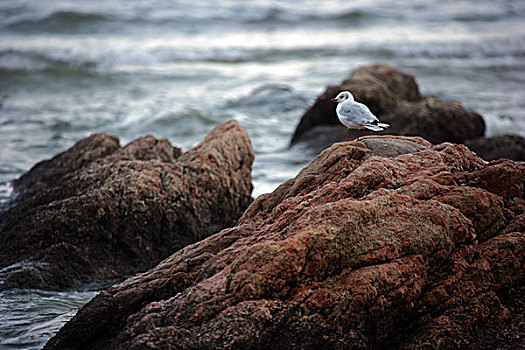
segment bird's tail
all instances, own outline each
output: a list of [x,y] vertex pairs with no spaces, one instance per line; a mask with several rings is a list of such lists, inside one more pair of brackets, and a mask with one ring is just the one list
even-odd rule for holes
[[380,131],[384,130],[384,129],[389,127],[391,125],[384,123],[379,123],[376,125],[368,124],[364,125],[366,128],[374,131]]

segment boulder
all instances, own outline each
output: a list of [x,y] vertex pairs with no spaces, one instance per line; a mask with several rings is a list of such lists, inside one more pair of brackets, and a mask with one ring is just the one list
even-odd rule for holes
[[[329,100],[343,90],[349,90],[354,96],[356,101],[363,103],[383,122],[390,124],[390,128],[377,134],[420,136],[435,144],[445,142],[461,143],[468,139],[483,137],[485,130],[485,123],[480,115],[463,107],[458,101],[444,101],[434,97],[426,97],[421,95],[417,84],[413,76],[405,73],[398,68],[382,64],[376,64],[357,69],[350,76],[339,85],[329,86],[317,99],[314,104],[302,117],[291,140],[292,145],[298,142],[307,140],[317,149],[322,149],[334,142],[346,139],[346,129],[339,121],[335,112],[336,104]],[[332,125],[334,130],[328,132],[330,136],[328,140],[317,141],[317,134],[326,133],[326,125]],[[363,130],[362,135],[375,133]],[[325,127],[317,131],[315,129],[321,126]]]
[[525,164],[508,160],[487,163],[462,145],[446,143],[435,146],[420,138],[396,137],[376,137],[357,142],[336,143],[321,153],[294,178],[283,183],[272,193],[259,196],[250,206],[236,225],[180,250],[149,271],[137,275],[102,292],[80,310],[47,344],[45,349],[202,349],[214,348],[331,349],[461,349],[473,344],[484,344],[486,348],[518,348],[525,335],[523,328],[523,287],[525,283],[525,235],[523,228]]
[[480,156],[486,160],[494,160],[502,158],[506,158],[514,160],[525,161],[525,140],[523,137],[516,135],[499,135],[494,137],[488,138],[483,137],[464,141],[466,145]]
[[[25,195],[46,189],[55,185],[66,175],[96,160],[112,154],[120,149],[119,139],[115,136],[102,133],[97,133],[79,141],[73,146],[67,150],[55,156],[51,159],[42,161],[37,164],[29,171],[14,181],[13,185],[19,196]],[[172,148],[177,157],[181,154],[180,149]]]
[[39,163],[16,182],[16,189],[20,194],[14,204],[0,216],[0,290],[10,288],[68,289],[87,283],[104,283],[129,276],[152,267],[172,253],[187,245],[233,225],[252,201],[251,167],[254,157],[247,133],[236,121],[229,121],[215,128],[200,144],[184,153],[172,146],[167,139],[157,139],[150,135],[138,139],[121,148],[116,137],[105,134],[94,134],[50,160]]

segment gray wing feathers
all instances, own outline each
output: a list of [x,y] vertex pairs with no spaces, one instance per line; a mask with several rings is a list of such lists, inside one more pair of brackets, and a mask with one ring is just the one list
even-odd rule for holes
[[352,101],[351,103],[343,103],[338,106],[338,111],[340,116],[344,119],[346,123],[351,124],[355,124],[359,125],[375,123],[373,122],[378,122],[378,120],[364,104],[357,103]]

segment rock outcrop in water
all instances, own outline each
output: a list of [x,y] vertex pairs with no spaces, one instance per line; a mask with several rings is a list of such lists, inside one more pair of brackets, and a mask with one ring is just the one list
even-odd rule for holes
[[[451,101],[443,101],[437,98],[422,96],[413,76],[405,73],[399,69],[388,65],[378,64],[370,66],[364,66],[354,71],[350,76],[339,85],[329,86],[302,118],[292,138],[292,143],[298,142],[307,131],[319,125],[341,125],[335,112],[336,104],[330,101],[339,91],[346,90],[351,91],[356,100],[367,105],[373,113],[377,115],[380,120],[391,125],[383,134],[406,135],[418,135],[433,143],[450,142],[462,142],[467,139],[483,136],[485,129],[484,121],[480,115],[461,106],[459,102]],[[347,130],[342,126],[343,131]]]
[[[319,96],[314,104],[302,117],[292,138],[292,144],[305,141],[316,149],[322,149],[338,141],[344,140],[346,136],[346,128],[341,125],[335,113],[336,104],[328,101],[343,90],[351,91],[356,100],[365,104],[377,115],[382,122],[389,123],[391,127],[380,133],[363,130],[361,134],[387,134],[411,136],[420,136],[435,144],[444,142],[467,143],[482,157],[488,160],[504,157],[516,160],[525,160],[522,146],[525,140],[518,136],[508,138],[504,141],[484,138],[485,126],[483,119],[480,115],[463,107],[459,102],[441,100],[435,97],[426,97],[421,94],[414,77],[394,67],[382,64],[360,67],[340,84],[328,87],[323,94]],[[469,144],[468,139],[477,139]],[[502,143],[508,147],[500,147]]]
[[235,226],[180,250],[152,269],[104,291],[90,302],[48,342],[45,349],[201,349],[208,348],[333,349],[458,349],[480,344],[485,348],[515,346],[525,339],[523,329],[525,263],[525,164],[506,160],[486,163],[464,146],[446,143],[435,146],[420,138],[396,137],[375,137],[359,142],[338,143],[324,151],[294,178],[284,183],[272,193],[258,197]]
[[488,138],[483,137],[475,139],[467,140],[465,143],[469,148],[487,160],[494,160],[502,158],[506,158],[516,160],[525,161],[525,140],[523,137],[516,135],[499,135],[494,137]]
[[69,150],[37,165],[16,182],[21,197],[0,219],[0,284],[0,289],[16,288],[65,289],[92,282],[104,282],[129,276],[152,267],[175,251],[222,229],[233,225],[252,201],[251,167],[254,157],[247,133],[236,121],[229,121],[215,128],[198,146],[183,153],[166,139],[157,139],[152,136],[142,137],[121,148],[116,137],[105,134],[95,134],[79,142]]

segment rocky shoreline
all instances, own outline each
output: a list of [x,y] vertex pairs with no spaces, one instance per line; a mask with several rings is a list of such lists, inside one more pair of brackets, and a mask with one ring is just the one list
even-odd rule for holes
[[[523,138],[509,135],[486,139],[483,117],[456,102],[421,96],[415,78],[391,66],[375,65],[360,68],[341,84],[328,87],[302,118],[291,141],[322,151],[296,177],[281,184],[276,190],[252,200],[251,168],[254,158],[248,134],[236,120],[217,126],[199,145],[183,153],[166,139],[144,136],[121,148],[117,137],[102,133],[92,135],[52,159],[39,163],[15,182],[16,193],[9,209],[0,214],[0,290],[15,288],[66,290],[94,283],[105,284],[121,280],[95,297],[48,342],[44,349],[121,349],[286,348],[409,349],[513,349],[525,346],[525,171]],[[340,126],[329,98],[346,88],[392,127],[378,135],[365,137],[359,142],[334,142],[346,138],[345,128]]]
[[394,137],[375,137],[359,142],[338,143],[325,150],[294,178],[284,183],[272,193],[260,196],[247,210],[236,225],[175,253],[151,270],[133,277],[104,291],[89,303],[47,344],[46,349],[243,348],[323,348],[460,349],[474,345],[487,330],[508,330],[492,337],[485,345],[518,346],[523,339],[511,327],[522,327],[525,250],[524,216],[525,200],[525,164],[508,160],[487,163],[463,146],[449,143],[434,146],[420,138]]

